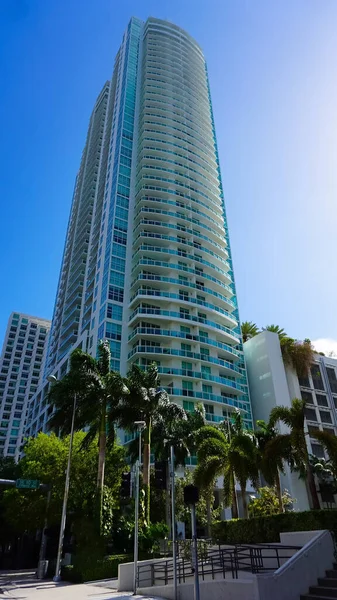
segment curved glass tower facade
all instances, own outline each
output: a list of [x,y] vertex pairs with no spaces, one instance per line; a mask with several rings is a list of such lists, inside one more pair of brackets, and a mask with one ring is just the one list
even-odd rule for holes
[[235,288],[209,88],[206,63],[200,47],[187,33],[174,25],[150,18],[145,25],[141,55],[135,165],[135,185],[129,327],[129,347],[128,360],[145,366],[154,360],[158,363],[162,384],[174,400],[182,402],[187,409],[192,409],[195,402],[204,402],[209,420],[220,421],[235,406],[243,410],[249,422],[250,414],[245,368],[243,358]]
[[[132,17],[116,57],[111,83],[106,84],[95,105],[75,192],[52,328],[51,343],[46,373],[63,376],[71,350],[79,346],[95,356],[98,339],[110,340],[113,368],[125,374],[134,361],[144,368],[154,360],[158,364],[162,385],[169,393],[172,400],[192,411],[197,401],[204,404],[208,421],[217,422],[229,417],[234,408],[241,409],[247,425],[251,425],[251,412],[241,338],[236,293],[206,63],[201,47],[183,30],[167,21],[149,18],[145,23]],[[38,410],[31,433],[47,427],[49,409],[45,406],[45,418]],[[75,286],[74,277],[81,286],[73,309]],[[68,255],[72,257],[72,264],[65,263]],[[85,223],[85,236],[80,230]]]

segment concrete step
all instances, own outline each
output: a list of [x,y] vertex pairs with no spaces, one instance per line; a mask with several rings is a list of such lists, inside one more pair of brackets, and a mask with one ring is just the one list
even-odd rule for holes
[[[308,593],[300,596],[300,600],[331,600],[331,596],[329,596],[313,594]],[[324,593],[322,590],[322,594]]]
[[332,598],[337,598],[337,588],[331,587],[315,586],[311,586],[309,589],[309,593],[314,595],[318,595],[318,596],[323,594],[324,596]]
[[337,587],[337,578],[327,577],[323,578],[319,578],[318,581],[318,585],[321,586],[333,588]]
[[326,576],[329,577],[333,578],[337,578],[337,570],[331,569],[330,570],[326,570]]

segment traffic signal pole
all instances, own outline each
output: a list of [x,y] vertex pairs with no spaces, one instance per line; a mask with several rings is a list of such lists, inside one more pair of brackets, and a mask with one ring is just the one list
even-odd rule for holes
[[175,476],[174,453],[174,448],[171,444],[170,451],[170,456],[171,478],[171,509],[172,527],[171,525],[172,533],[172,538],[173,560],[173,573],[174,595],[174,600],[177,600],[178,596],[177,585],[177,544],[176,539],[175,504]]
[[139,454],[138,459],[136,462],[136,470],[135,477],[136,481],[135,498],[135,519],[134,542],[134,596],[137,592],[137,586],[138,550],[138,540],[139,518],[139,506],[140,484],[140,469],[142,454],[142,438],[141,434],[142,430],[145,425],[145,421],[136,421],[135,424],[137,426],[139,434]]

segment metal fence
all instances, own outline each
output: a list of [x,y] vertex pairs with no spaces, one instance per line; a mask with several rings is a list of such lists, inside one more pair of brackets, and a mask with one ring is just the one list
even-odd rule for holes
[[[246,571],[254,574],[277,570],[283,564],[296,552],[302,547],[296,546],[286,546],[277,544],[238,545],[231,548],[208,548],[206,552],[201,552],[198,557],[199,580],[214,579],[217,573],[225,579],[227,575],[237,580],[239,571]],[[139,564],[137,574],[137,587],[146,587],[158,585],[166,585],[173,580],[173,562],[172,557],[145,565]],[[192,579],[194,572],[194,567],[190,558],[185,558],[180,550],[179,557],[177,561],[177,579],[180,584]]]

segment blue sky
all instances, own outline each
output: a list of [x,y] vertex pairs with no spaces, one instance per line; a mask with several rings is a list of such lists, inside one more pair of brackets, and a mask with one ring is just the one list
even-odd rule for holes
[[9,313],[14,309],[51,319],[75,175],[84,143],[89,116],[96,96],[105,80],[110,78],[115,54],[130,16],[145,18],[150,15],[168,19],[188,30],[201,44],[207,58],[232,246],[241,318],[255,321],[260,325],[276,323],[284,327],[289,334],[300,339],[337,338],[335,261],[337,253],[337,121],[336,117],[337,95],[337,2],[333,0],[180,0],[57,0],[0,0],[0,79],[1,83],[0,120],[1,142],[0,149],[1,221],[0,248],[2,284],[0,298],[0,340],[4,333]]

